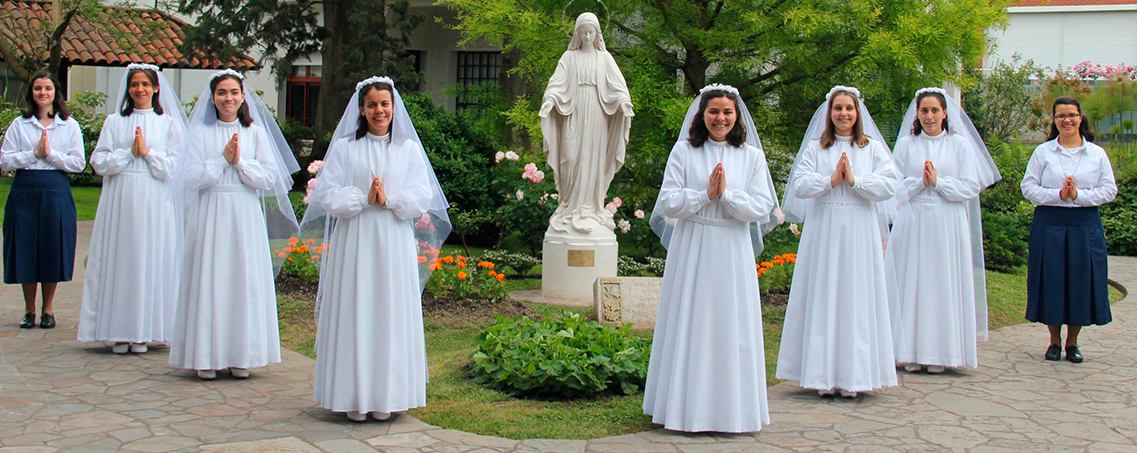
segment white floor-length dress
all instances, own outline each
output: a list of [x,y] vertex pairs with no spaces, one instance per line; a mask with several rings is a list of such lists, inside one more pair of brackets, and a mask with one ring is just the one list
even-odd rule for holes
[[[178,158],[184,128],[173,116],[155,113],[153,109],[135,109],[129,116],[114,114],[107,117],[90,161],[92,168],[104,177],[91,242],[83,288],[83,299],[78,331],[78,341],[96,341],[140,343],[155,342],[168,343],[172,336],[177,298],[178,267],[171,264],[174,260],[176,236],[174,208],[165,185]],[[141,127],[149,152],[145,157],[134,156],[132,151],[136,130]]]
[[[965,149],[971,143],[961,136],[943,132],[936,136],[921,135],[904,137],[896,145],[893,158],[903,178],[901,189],[907,192],[913,215],[913,221],[899,224],[892,231],[889,249],[894,254],[897,290],[901,316],[892,322],[897,323],[896,362],[952,367],[977,367],[977,328],[971,230],[967,202],[980,194],[977,162],[970,161],[973,154]],[[923,180],[925,160],[931,160],[938,174],[935,187],[925,186]]]
[[[885,147],[874,139],[864,148],[853,145],[850,137],[838,137],[835,145],[823,150],[816,139],[805,148],[794,178],[787,186],[799,198],[812,199],[801,236],[781,341],[776,378],[799,382],[803,388],[826,390],[837,388],[855,392],[862,392],[897,385],[891,329],[881,227],[874,202],[890,199],[898,184],[897,171]],[[854,187],[842,182],[833,188],[830,179],[843,152],[847,154],[854,176]]]
[[[675,145],[668,161],[657,209],[664,209],[668,218],[677,219],[670,240],[643,404],[644,412],[667,429],[683,431],[755,432],[770,423],[767,405],[761,306],[754,251],[748,223],[764,220],[776,204],[775,194],[770,192],[764,154],[752,146],[735,147],[708,139],[702,147],[694,148],[686,140]],[[710,200],[707,193],[709,176],[720,161],[725,171],[726,190],[720,199]]]
[[[186,179],[187,190],[197,190],[197,216],[188,219],[196,230],[194,240],[185,253],[174,337],[171,347],[170,363],[187,369],[208,370],[261,367],[281,360],[281,355],[273,270],[264,213],[259,192],[272,190],[277,174],[266,131],[256,124],[245,127],[236,122],[219,122],[189,131],[200,135],[203,150],[187,150],[182,154],[199,153],[204,156],[204,166],[191,168]],[[230,165],[223,156],[225,146],[236,132],[241,154],[237,165]]]
[[[314,398],[322,407],[338,412],[397,412],[426,405],[427,366],[416,245],[412,222],[427,212],[432,196],[430,181],[417,143],[409,139],[401,145],[388,145],[388,136],[368,134],[361,139],[347,138],[339,140],[321,172],[314,196],[335,220],[322,261]],[[385,207],[368,203],[367,196],[375,175],[385,187],[388,200]]]

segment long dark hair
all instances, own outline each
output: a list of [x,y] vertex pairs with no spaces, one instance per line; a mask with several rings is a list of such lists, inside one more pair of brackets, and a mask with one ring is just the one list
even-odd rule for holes
[[[384,90],[389,92],[391,96],[392,105],[395,99],[393,86],[385,82],[374,82],[361,88],[358,97],[358,108],[363,109],[365,101],[365,97],[371,90]],[[367,118],[361,114],[358,120],[358,125],[355,137],[356,140],[362,139],[368,132],[368,125]],[[392,113],[388,127],[388,135],[387,142],[391,143],[393,136],[394,106],[392,106]]]
[[[238,76],[231,74],[224,74],[211,80],[210,85],[210,96],[213,97],[217,86],[221,81],[228,79],[236,81],[239,87],[241,87],[242,93],[248,95],[244,91],[244,87],[243,80]],[[253,122],[249,109],[247,100],[245,100],[239,108],[237,112],[238,119],[241,125],[248,128]],[[220,119],[219,113],[214,104],[215,114]]]
[[847,91],[838,91],[829,98],[827,103],[826,118],[826,125],[820,140],[820,145],[822,149],[828,149],[836,143],[835,125],[832,120],[833,100],[837,97],[843,95],[848,96],[853,99],[854,106],[858,112],[853,129],[853,141],[860,147],[864,147],[868,145],[869,137],[863,133],[863,119],[859,111],[860,101],[854,93]]
[[946,113],[946,100],[942,94],[935,92],[928,91],[919,94],[916,99],[916,108],[917,116],[914,120],[911,133],[913,135],[919,135],[923,130],[922,123],[918,115],[922,100],[928,97],[933,97],[939,101],[941,107],[945,113],[945,116],[941,123],[942,131],[947,133],[949,125]]
[[738,147],[745,143],[747,131],[741,120],[742,113],[739,108],[739,99],[737,95],[723,90],[708,90],[702,94],[697,114],[689,128],[689,143],[695,147],[702,147],[709,138],[709,131],[706,126],[704,116],[709,101],[716,98],[725,97],[733,101],[736,115],[736,121],[733,127],[726,136],[726,140],[731,146]]
[[160,89],[161,89],[157,75],[154,70],[141,68],[134,68],[129,71],[127,75],[127,82],[126,89],[127,91],[121,112],[121,116],[125,117],[130,115],[133,111],[135,107],[132,98],[129,93],[132,78],[137,74],[145,74],[155,89],[152,95],[152,107],[155,113],[160,115],[164,113],[164,110],[160,104]]
[[54,115],[63,120],[67,120],[70,116],[70,114],[61,92],[61,85],[53,74],[45,70],[41,70],[32,75],[27,86],[25,101],[25,106],[20,115],[25,119],[35,117],[38,113],[39,106],[35,101],[33,95],[33,87],[36,80],[42,79],[46,78],[52,82],[54,89],[54,96],[52,104],[52,108]]
[[1070,96],[1061,96],[1056,99],[1052,105],[1052,121],[1048,135],[1047,141],[1053,140],[1059,136],[1059,131],[1056,123],[1053,119],[1058,105],[1073,105],[1077,107],[1079,115],[1082,116],[1079,126],[1079,133],[1086,141],[1094,142],[1095,135],[1090,129],[1079,101],[1075,98]]

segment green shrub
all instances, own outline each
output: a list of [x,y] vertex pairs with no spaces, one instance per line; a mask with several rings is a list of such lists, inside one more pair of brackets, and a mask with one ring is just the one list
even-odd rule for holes
[[1101,207],[1102,220],[1106,238],[1108,251],[1110,255],[1137,256],[1137,193],[1123,189],[1137,183],[1137,177],[1132,180],[1118,181],[1119,188],[1122,188],[1114,201]]
[[796,254],[791,253],[787,253],[782,255],[776,255],[769,261],[762,261],[757,264],[757,269],[759,280],[760,293],[764,295],[769,294],[789,294],[793,276],[796,260]]
[[983,212],[984,259],[987,269],[1007,273],[1013,273],[1017,268],[1026,264],[1027,254],[1027,242],[1031,219],[1029,215],[1013,212]]
[[484,253],[481,257],[482,260],[493,262],[499,265],[511,267],[518,275],[527,275],[536,265],[541,264],[541,260],[528,254],[517,252],[511,252],[503,250],[491,250]]
[[470,369],[474,381],[516,396],[554,398],[581,398],[612,392],[629,395],[639,392],[646,379],[651,347],[650,340],[632,335],[629,324],[619,328],[586,320],[578,313],[564,311],[560,316],[537,320],[526,317],[505,318],[497,314],[497,322],[485,330],[475,340],[478,350],[473,354]]
[[618,276],[627,276],[631,277],[636,276],[646,276],[645,274],[648,266],[645,264],[637,262],[631,257],[624,255],[620,255],[618,258]]
[[1022,195],[1020,184],[1028,161],[1033,150],[1019,143],[1007,143],[992,139],[988,144],[988,148],[1002,175],[1002,180],[983,191],[981,198],[983,229],[983,240],[985,264],[988,269],[1003,272],[1012,272],[1026,263],[1027,253],[1027,241],[1031,224],[1033,207]]
[[416,130],[426,150],[438,180],[447,199],[456,203],[461,210],[490,210],[493,205],[489,197],[489,190],[492,174],[491,167],[495,150],[492,134],[474,127],[468,119],[447,110],[442,106],[435,104],[429,94],[421,93],[412,93],[403,97],[409,116],[414,119]]

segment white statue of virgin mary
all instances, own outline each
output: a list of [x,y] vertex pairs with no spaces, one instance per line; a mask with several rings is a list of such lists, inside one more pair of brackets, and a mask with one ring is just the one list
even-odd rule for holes
[[[595,231],[610,237],[615,226],[611,212],[604,209],[606,193],[614,175],[624,164],[633,107],[625,79],[605,45],[596,14],[585,12],[577,18],[574,32],[567,51],[562,55],[544,93],[539,116],[548,163],[554,172],[559,199],[558,208],[550,220],[550,233],[559,233],[571,236],[588,236]],[[598,230],[601,225],[609,231]]]

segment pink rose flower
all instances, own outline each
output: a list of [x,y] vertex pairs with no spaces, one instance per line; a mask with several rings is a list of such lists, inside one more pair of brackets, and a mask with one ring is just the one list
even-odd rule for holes
[[643,210],[637,210],[634,212],[634,216],[639,219],[643,219],[645,216],[645,214]]

